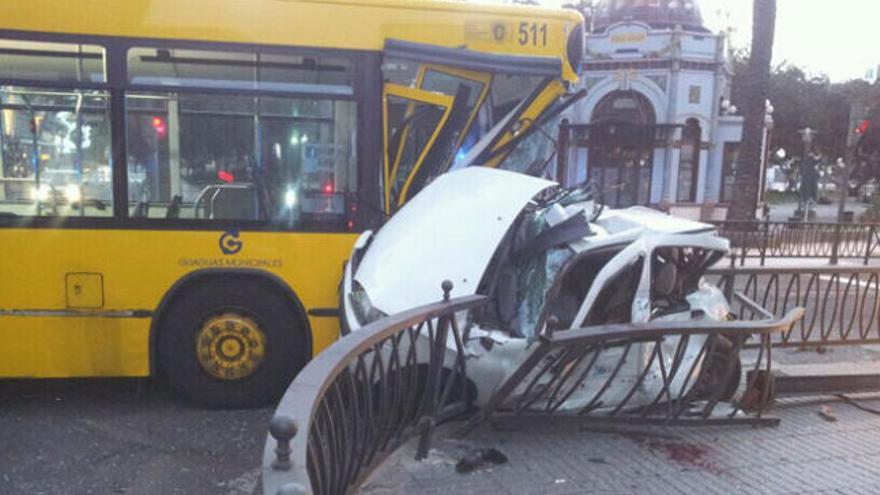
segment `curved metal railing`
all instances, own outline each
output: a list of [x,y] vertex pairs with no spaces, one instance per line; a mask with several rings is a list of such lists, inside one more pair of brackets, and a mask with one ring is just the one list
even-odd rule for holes
[[[771,354],[775,334],[789,334],[804,310],[792,307],[780,320],[742,293],[732,292],[740,311],[751,315],[741,321],[659,321],[643,324],[606,325],[545,333],[530,345],[529,354],[490,396],[487,404],[472,418],[470,426],[486,419],[532,419],[543,415],[589,422],[730,423],[775,424],[778,420],[761,416],[772,395]],[[446,283],[444,301],[387,317],[348,335],[323,352],[302,371],[287,390],[273,417],[263,455],[262,487],[264,495],[341,495],[353,492],[383,459],[412,435],[422,434],[418,455],[426,455],[434,424],[468,411],[474,392],[467,370],[466,340],[456,316],[484,305],[486,298],[478,295],[448,301],[450,285]],[[749,338],[756,338],[758,350],[743,393],[733,398],[740,371],[739,354]],[[732,406],[719,411],[718,404],[733,399]],[[579,393],[581,402],[572,407],[571,399]]]
[[[771,371],[771,335],[788,332],[804,312],[799,308],[792,309],[784,317],[777,319],[744,296],[737,294],[736,298],[761,316],[761,321],[661,321],[639,324],[616,324],[554,332],[545,338],[519,369],[504,381],[472,424],[485,419],[501,420],[530,419],[542,416],[586,422],[634,422],[640,424],[732,423],[775,424],[779,419],[760,417],[771,396],[771,386],[766,383]],[[740,371],[739,353],[745,342],[754,336],[759,349],[742,395],[735,397]],[[720,413],[715,410],[719,403],[730,401],[733,406]],[[755,414],[739,414],[747,411]]]
[[417,433],[423,434],[419,452],[424,455],[434,424],[467,411],[473,392],[467,374],[463,338],[455,314],[484,305],[485,296],[471,296],[453,300],[447,298],[452,285],[446,282],[444,286],[444,301],[411,310],[379,320],[343,338],[321,353],[302,370],[283,396],[272,419],[263,459],[263,493],[269,495],[333,495],[351,493],[377,465],[403,441]]
[[[774,337],[773,347],[792,347],[873,344],[880,343],[880,267],[814,267],[810,268],[744,268],[712,269],[706,275],[729,293],[734,290],[740,291],[774,314],[781,314],[795,307],[806,308],[806,316],[789,331]],[[755,319],[754,313],[743,307],[734,305],[731,310],[742,319]]]

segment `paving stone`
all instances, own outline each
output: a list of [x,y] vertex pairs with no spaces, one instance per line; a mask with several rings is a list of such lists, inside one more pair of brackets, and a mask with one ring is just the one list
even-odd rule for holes
[[[772,413],[783,420],[778,428],[723,427],[675,428],[603,428],[551,427],[539,424],[534,427],[502,430],[486,426],[476,429],[466,440],[469,447],[497,447],[509,457],[509,463],[467,475],[454,472],[454,464],[463,452],[462,445],[445,437],[442,429],[435,443],[435,455],[442,460],[413,467],[414,462],[398,451],[395,463],[383,465],[373,478],[391,478],[382,471],[405,465],[408,478],[393,493],[419,495],[478,494],[543,495],[594,494],[761,494],[782,495],[806,493],[827,495],[880,493],[880,418],[832,398],[782,401]],[[815,413],[824,404],[829,404],[839,420],[833,424],[824,420]],[[860,396],[860,402],[869,407],[880,408],[880,400],[875,396]],[[368,485],[361,493],[370,495],[392,493],[375,491]]]

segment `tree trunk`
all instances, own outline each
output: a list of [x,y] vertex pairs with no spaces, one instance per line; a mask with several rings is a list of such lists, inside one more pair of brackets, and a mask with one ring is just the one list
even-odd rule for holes
[[755,221],[760,184],[760,168],[766,111],[765,104],[769,94],[769,84],[775,32],[776,8],[777,0],[753,0],[753,34],[750,58],[748,68],[748,77],[745,82],[743,112],[744,117],[743,138],[735,175],[735,194],[727,216],[727,220],[748,221]]

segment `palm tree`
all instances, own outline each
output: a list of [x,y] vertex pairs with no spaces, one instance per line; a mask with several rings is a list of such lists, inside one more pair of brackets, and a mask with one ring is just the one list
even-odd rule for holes
[[769,93],[770,71],[773,51],[777,5],[777,0],[753,0],[753,34],[747,79],[745,78],[743,90],[743,112],[744,116],[743,141],[737,165],[735,180],[735,195],[727,215],[727,220],[754,221],[756,215],[758,196],[760,188],[760,165],[762,158],[762,145],[766,114],[766,103]]

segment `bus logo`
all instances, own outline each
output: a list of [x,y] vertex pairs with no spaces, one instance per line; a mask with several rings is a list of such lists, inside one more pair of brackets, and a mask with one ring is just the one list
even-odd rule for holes
[[225,255],[233,255],[239,253],[243,247],[243,242],[239,238],[239,232],[236,230],[231,230],[222,234],[219,240],[219,245],[221,252]]
[[493,26],[493,33],[494,39],[498,42],[503,42],[506,36],[506,26],[502,23],[498,23]]

